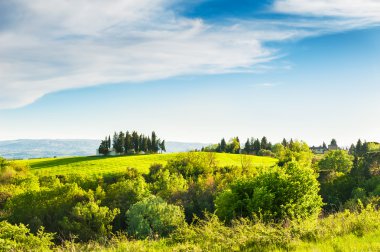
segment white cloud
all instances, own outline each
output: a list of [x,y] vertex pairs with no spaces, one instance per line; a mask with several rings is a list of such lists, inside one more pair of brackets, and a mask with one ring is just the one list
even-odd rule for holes
[[360,18],[365,19],[369,21],[376,22],[380,21],[380,0],[277,0],[274,5],[273,8],[275,11],[283,13],[288,13],[300,15],[325,16],[333,17],[352,18]]
[[[13,0],[10,12],[15,15],[7,15],[0,28],[0,108],[12,108],[29,104],[45,94],[65,89],[112,83],[145,81],[189,74],[205,74],[224,73],[234,71],[251,71],[254,67],[279,57],[278,52],[263,45],[268,41],[279,41],[301,38],[335,30],[352,28],[361,26],[358,21],[336,20],[332,30],[326,30],[324,23],[315,24],[306,20],[287,20],[283,22],[250,20],[230,20],[229,24],[209,24],[202,20],[183,17],[171,11],[170,6],[175,0],[55,0]],[[274,8],[276,12],[313,14],[319,12],[330,13],[326,5],[327,1],[315,0],[321,4],[308,6],[309,1],[285,0],[275,2]],[[348,9],[337,11],[343,15],[356,16],[366,11],[360,7],[356,14]],[[365,15],[372,17],[378,8],[377,2],[366,0],[368,4],[373,2],[373,9]],[[332,1],[337,3],[349,1]],[[333,9],[342,6],[337,4]]]
[[167,8],[170,1],[131,0],[127,1],[119,0],[102,1],[78,0],[73,1],[52,0],[46,1],[42,0],[28,1],[18,0],[16,8],[22,11],[22,16],[0,32],[0,108],[18,107],[32,102],[45,94],[63,89],[84,87],[99,84],[151,80],[186,74],[203,74],[227,72],[233,70],[248,68],[255,64],[269,61],[273,56],[271,50],[263,47],[258,35],[240,27],[230,26],[210,26],[198,19],[190,19],[178,16]]

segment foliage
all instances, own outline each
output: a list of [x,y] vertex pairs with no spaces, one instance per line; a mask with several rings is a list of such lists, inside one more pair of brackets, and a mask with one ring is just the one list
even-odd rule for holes
[[260,216],[265,220],[269,220],[280,221],[286,219],[300,219],[309,217],[318,214],[322,205],[322,200],[318,194],[318,184],[315,173],[309,168],[302,167],[297,163],[293,162],[287,164],[282,168],[277,168],[253,178],[239,180],[234,183],[226,190],[219,195],[216,200],[216,213],[221,219],[229,221],[237,217],[251,217],[254,215]]
[[[165,141],[161,141],[153,130],[151,137],[143,135],[144,134],[139,134],[134,130],[131,135],[128,130],[125,134],[121,131],[118,133],[114,133],[112,142],[112,146],[114,151],[119,154],[124,154],[147,153],[157,153],[161,150],[166,152]],[[104,141],[102,141],[99,147],[99,153],[105,155],[109,153],[111,145],[110,137],[106,137]]]
[[132,206],[127,212],[128,233],[131,235],[142,239],[147,237],[154,238],[158,237],[163,237],[167,236],[175,230],[185,225],[184,215],[182,210],[180,207],[168,204],[165,201],[158,197],[150,196]]
[[309,147],[306,143],[297,141],[293,142],[292,139],[284,151],[281,151],[277,157],[279,160],[279,165],[282,166],[287,163],[292,161],[296,161],[303,167],[311,167],[312,159],[313,159],[313,155]]
[[64,184],[66,185],[59,184],[58,186],[51,188],[46,188],[35,191],[30,191],[28,190],[21,194],[15,196],[8,200],[5,206],[5,209],[8,214],[7,218],[10,223],[21,223],[28,224],[32,231],[35,232],[43,226],[50,232],[57,232],[60,230],[60,226],[59,222],[63,219],[78,202],[87,201],[94,195],[86,192],[75,184]]
[[353,157],[343,150],[333,150],[335,151],[330,151],[324,156],[322,160],[319,161],[318,165],[320,169],[320,170],[324,170],[332,172],[341,172],[346,174],[350,172],[353,166]]
[[113,225],[115,229],[126,229],[125,216],[126,212],[131,206],[137,202],[142,200],[150,194],[149,191],[148,186],[141,176],[139,178],[122,181],[109,185],[106,191],[106,198],[103,203],[106,206],[113,210],[116,209],[120,209],[121,214],[115,218]]
[[54,235],[50,233],[45,233],[43,229],[39,230],[36,235],[30,233],[30,230],[26,226],[22,224],[18,225],[12,225],[5,221],[0,221],[0,251],[48,251],[54,244],[52,241]]
[[84,203],[80,202],[71,210],[68,216],[63,217],[63,220],[59,223],[65,231],[66,237],[70,237],[70,234],[74,234],[82,241],[105,239],[111,235],[112,228],[111,224],[116,215],[120,213],[120,210],[117,208],[111,210],[107,207],[103,207],[99,206],[97,202],[92,201]]

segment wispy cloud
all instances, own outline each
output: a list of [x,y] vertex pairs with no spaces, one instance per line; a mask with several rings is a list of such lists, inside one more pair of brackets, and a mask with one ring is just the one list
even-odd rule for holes
[[339,17],[348,18],[361,18],[367,20],[367,21],[378,22],[380,21],[380,1],[376,0],[307,0],[277,0],[274,4],[273,9],[278,12],[295,14],[299,15],[308,16],[308,15],[319,16]]
[[[319,15],[317,14],[361,18],[361,22],[357,20],[334,20],[333,29],[326,29],[323,23],[315,23],[304,18],[296,19],[288,19],[283,22],[271,20],[234,20],[217,24],[210,24],[200,19],[187,18],[172,11],[170,7],[174,0],[113,0],[103,1],[81,0],[33,0],[14,0],[7,3],[0,3],[0,12],[7,12],[15,15],[2,15],[0,29],[0,108],[9,108],[22,106],[30,103],[48,93],[65,89],[111,83],[145,81],[189,74],[209,74],[244,71],[249,71],[280,56],[277,50],[264,46],[267,41],[280,41],[302,38],[336,30],[349,29],[366,25],[369,18],[374,23],[379,16],[379,1],[364,0],[360,1],[325,1],[277,0],[273,6],[273,11],[292,14]],[[359,2],[365,2],[365,7],[359,6]],[[344,3],[350,6],[344,8]]]
[[278,86],[278,83],[271,83],[267,82],[269,83],[264,83],[254,84],[255,87],[270,88],[272,88]]

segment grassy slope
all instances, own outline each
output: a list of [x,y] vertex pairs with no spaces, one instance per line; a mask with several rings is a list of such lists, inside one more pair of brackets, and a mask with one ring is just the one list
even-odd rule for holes
[[[121,157],[80,157],[58,158],[38,159],[18,161],[16,162],[28,163],[35,174],[46,175],[82,174],[92,175],[95,174],[104,174],[122,172],[128,167],[132,167],[137,169],[144,173],[147,172],[151,164],[158,163],[165,165],[168,160],[175,158],[178,154],[154,154],[152,155],[120,156]],[[241,166],[243,159],[243,163],[249,163],[254,167],[267,167],[275,164],[277,160],[272,158],[264,157],[250,156],[235,154],[221,154],[217,153],[216,158],[218,166]],[[208,153],[196,153],[199,155],[208,155]]]

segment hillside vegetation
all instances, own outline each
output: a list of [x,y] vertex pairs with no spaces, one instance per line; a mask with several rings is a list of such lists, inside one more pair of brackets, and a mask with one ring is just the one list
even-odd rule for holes
[[380,153],[371,151],[364,145],[359,144],[349,152],[342,150],[333,150],[316,159],[305,142],[295,142],[273,145],[272,152],[276,159],[247,155],[207,152],[109,157],[80,157],[11,162],[0,158],[0,251],[214,251],[379,251],[380,208]]
[[[29,165],[32,172],[38,175],[63,175],[70,174],[93,175],[98,175],[124,172],[128,168],[134,168],[143,173],[147,173],[151,164],[159,164],[166,165],[168,161],[182,155],[189,155],[184,153],[182,154],[162,154],[140,155],[127,156],[105,157],[101,156],[57,158],[23,160],[17,161],[17,163]],[[201,152],[195,154],[201,158],[206,158],[211,155],[215,155],[215,161],[217,166],[241,166],[247,165],[258,168],[272,166],[276,164],[277,160],[269,157],[262,157],[247,155],[220,153],[205,153]]]

